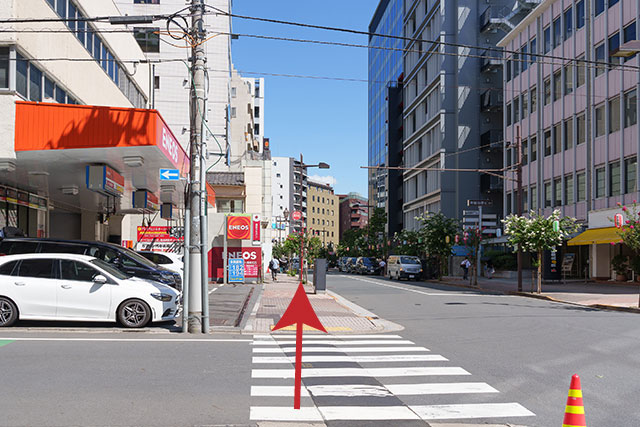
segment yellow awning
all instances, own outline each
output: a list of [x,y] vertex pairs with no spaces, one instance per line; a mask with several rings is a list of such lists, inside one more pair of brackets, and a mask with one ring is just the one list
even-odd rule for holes
[[614,227],[608,227],[604,228],[589,229],[578,235],[567,242],[568,246],[598,244],[606,244],[614,242],[616,243],[622,240],[618,234],[618,230]]

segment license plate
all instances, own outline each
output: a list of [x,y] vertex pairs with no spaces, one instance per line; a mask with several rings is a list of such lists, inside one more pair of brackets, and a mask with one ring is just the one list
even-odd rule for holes
[[410,273],[409,278],[413,278],[416,276],[412,274],[411,275]]

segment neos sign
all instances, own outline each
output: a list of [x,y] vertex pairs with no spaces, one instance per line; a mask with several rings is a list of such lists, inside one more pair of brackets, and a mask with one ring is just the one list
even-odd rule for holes
[[247,240],[251,238],[251,217],[246,215],[239,215],[235,216],[227,216],[227,239],[242,240]]
[[162,138],[161,142],[162,146],[173,162],[177,164],[179,159],[178,148],[178,143],[173,137],[167,130],[164,126],[162,129]]

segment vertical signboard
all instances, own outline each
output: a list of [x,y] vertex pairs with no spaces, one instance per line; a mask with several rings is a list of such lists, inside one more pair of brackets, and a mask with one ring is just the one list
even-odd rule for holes
[[254,214],[252,217],[252,241],[253,245],[260,245],[261,239],[260,230],[261,232],[261,218],[259,214]]
[[245,273],[244,270],[244,259],[240,258],[231,258],[228,262],[228,281],[231,283],[240,283],[244,282]]

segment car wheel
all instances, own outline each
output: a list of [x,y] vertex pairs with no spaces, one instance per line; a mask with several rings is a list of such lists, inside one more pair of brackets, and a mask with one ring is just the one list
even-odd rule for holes
[[141,328],[147,325],[151,319],[151,310],[145,302],[137,299],[132,299],[126,301],[120,305],[117,315],[118,319],[123,326],[129,328]]
[[18,311],[16,305],[9,299],[4,297],[0,297],[0,327],[8,327],[13,325],[17,321],[18,317]]

